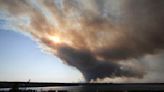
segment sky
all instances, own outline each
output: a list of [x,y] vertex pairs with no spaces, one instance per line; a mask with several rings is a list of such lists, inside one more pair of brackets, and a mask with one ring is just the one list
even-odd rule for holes
[[154,1],[156,0],[0,0],[0,67],[0,80],[23,81],[29,80],[34,81],[63,82],[104,82],[125,83],[129,82],[136,83],[145,83],[164,82],[164,67],[163,69],[164,61],[164,25],[163,27],[164,21],[164,0]]
[[82,75],[76,68],[72,67],[70,67],[62,63],[60,59],[50,54],[43,53],[39,47],[36,42],[35,42],[31,39],[29,37],[25,36],[20,33],[9,30],[0,29],[0,76],[0,81],[23,81],[25,82],[29,80],[29,79],[34,82],[80,82],[84,80]]

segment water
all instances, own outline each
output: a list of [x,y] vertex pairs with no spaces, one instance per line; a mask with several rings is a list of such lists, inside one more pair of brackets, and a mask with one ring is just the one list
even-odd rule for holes
[[[34,92],[34,90],[38,92],[49,91],[54,91],[58,92],[56,91],[69,92],[80,92],[81,91],[83,87],[81,86],[63,86],[61,87],[30,87],[24,88],[26,87],[19,88],[19,90],[33,90]],[[0,91],[7,91],[11,90],[11,88],[0,88]]]

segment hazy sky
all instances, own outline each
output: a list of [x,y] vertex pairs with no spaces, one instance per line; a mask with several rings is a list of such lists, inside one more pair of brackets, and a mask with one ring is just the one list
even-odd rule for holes
[[33,81],[67,82],[77,82],[81,81],[92,82],[164,82],[164,67],[163,69],[164,61],[164,25],[164,0],[154,1],[156,0],[0,0],[0,76],[0,80],[23,81],[30,79]]

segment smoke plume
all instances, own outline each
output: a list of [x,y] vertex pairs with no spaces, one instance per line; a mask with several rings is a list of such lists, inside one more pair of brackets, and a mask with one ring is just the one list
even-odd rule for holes
[[98,0],[0,0],[0,11],[6,15],[6,18],[13,18],[19,21],[24,21],[21,19],[26,19],[26,22],[22,22],[12,23],[13,26],[19,28],[21,32],[24,32],[29,34],[41,44],[44,49],[52,53],[60,58],[68,65],[75,67],[81,71],[87,81],[105,78],[107,77],[112,78],[120,77],[129,78],[143,78],[146,73],[144,66],[146,66],[139,59],[147,55],[159,53],[164,49],[164,33],[163,29],[164,19],[164,0]]

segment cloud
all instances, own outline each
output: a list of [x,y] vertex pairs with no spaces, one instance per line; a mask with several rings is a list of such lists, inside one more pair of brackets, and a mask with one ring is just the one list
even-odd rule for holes
[[29,17],[29,25],[24,24],[20,25],[16,23],[12,25],[14,25],[22,30],[22,32],[27,32],[33,36],[40,44],[45,45],[42,47],[55,55],[59,57],[68,65],[75,67],[81,71],[85,77],[86,81],[95,80],[99,78],[102,79],[107,77],[112,78],[137,79],[142,79],[149,71],[144,67],[148,64],[147,62],[143,63],[142,59],[148,55],[154,55],[161,52],[164,48],[163,25],[163,18],[164,12],[163,13],[164,6],[163,8],[164,1],[162,0],[157,1],[151,0],[144,0],[140,1],[136,0],[101,0],[103,1],[95,0],[70,0],[69,2],[66,0],[42,0],[38,1],[26,0],[21,1],[17,0],[0,0],[0,9],[9,13],[10,17],[18,19],[21,17]]
[[70,65],[72,66],[76,66],[76,68],[80,70],[83,73],[86,80],[89,81],[92,79],[96,80],[98,78],[103,78],[107,76],[110,77],[114,77],[118,76],[123,77],[135,77],[142,78],[143,76],[143,72],[138,70],[133,67],[133,68],[128,66],[119,64],[116,62],[112,62],[104,60],[99,60],[90,52],[83,50],[76,50],[72,48],[65,46],[67,47],[63,46],[65,47],[60,47],[58,55]]

